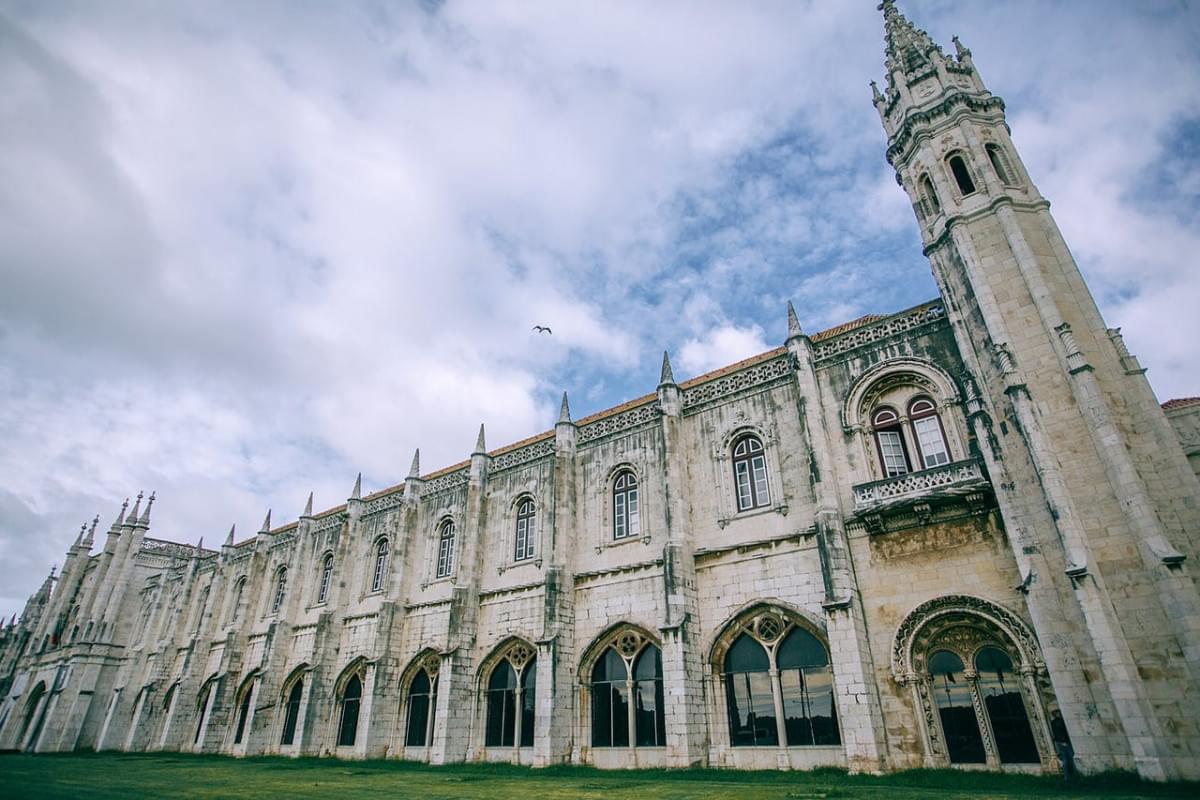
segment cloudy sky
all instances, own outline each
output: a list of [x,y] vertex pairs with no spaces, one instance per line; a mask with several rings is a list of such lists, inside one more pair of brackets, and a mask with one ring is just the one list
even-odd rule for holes
[[[310,489],[320,509],[343,501],[360,469],[368,492],[401,481],[417,445],[427,472],[466,457],[484,420],[492,448],[551,427],[564,388],[577,418],[654,388],[662,349],[670,349],[680,380],[779,344],[785,336],[784,302],[791,297],[810,332],[871,312],[895,311],[936,295],[911,213],[883,158],[884,140],[867,84],[882,76],[882,22],[873,0],[748,2],[76,2],[0,0],[0,614],[16,612],[88,518],[110,523],[126,495],[157,489],[153,536],[219,544],[231,523],[248,536],[271,506],[276,523],[297,517]],[[1189,0],[1038,2],[1034,0],[903,0],[901,8],[942,43],[960,33],[990,89],[1006,98],[1014,138],[1075,253],[1110,324],[1122,326],[1161,398],[1200,394],[1200,264],[1200,8]],[[531,334],[533,323],[552,326],[553,336]]]

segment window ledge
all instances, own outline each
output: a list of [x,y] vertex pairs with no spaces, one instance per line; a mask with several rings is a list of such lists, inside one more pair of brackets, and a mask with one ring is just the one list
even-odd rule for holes
[[620,546],[636,542],[640,542],[648,545],[651,541],[651,534],[643,532],[642,536],[631,536],[618,539],[610,539],[596,546],[594,551],[598,554],[609,548]]
[[[991,486],[978,459],[966,459],[932,468],[854,486],[855,514],[864,524],[869,532],[876,533],[917,525],[923,525],[943,516],[940,512],[950,510],[952,514],[965,508],[970,513],[980,513],[990,508]],[[891,524],[890,520],[899,520],[899,525]]]
[[771,505],[766,505],[740,511],[738,511],[731,516],[723,516],[718,518],[717,523],[719,527],[723,529],[731,523],[741,520],[772,513],[776,513],[785,516],[788,514],[789,509],[787,503],[778,503]]

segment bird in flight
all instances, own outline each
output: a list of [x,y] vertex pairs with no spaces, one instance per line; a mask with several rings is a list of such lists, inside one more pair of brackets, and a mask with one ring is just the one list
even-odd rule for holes
[[552,334],[552,331],[550,327],[538,325],[534,325],[532,329],[540,333]]

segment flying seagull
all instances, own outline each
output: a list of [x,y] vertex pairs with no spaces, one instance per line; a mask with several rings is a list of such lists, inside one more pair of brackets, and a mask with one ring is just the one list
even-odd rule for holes
[[535,325],[532,329],[540,333],[552,334],[552,331],[550,327],[543,326],[539,325]]

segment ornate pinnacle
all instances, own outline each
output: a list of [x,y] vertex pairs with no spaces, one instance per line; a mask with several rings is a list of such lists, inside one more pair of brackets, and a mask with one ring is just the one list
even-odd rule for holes
[[485,428],[483,423],[481,423],[479,429],[478,435],[472,455],[482,454],[486,455],[485,432]]
[[787,303],[787,317],[788,339],[803,335],[803,332],[794,308],[793,303],[789,300]]
[[140,510],[140,504],[144,496],[141,490],[137,495],[133,510],[129,515],[127,519],[128,523],[132,525],[138,522]]
[[420,453],[419,448],[415,448],[413,457],[407,478],[419,478],[420,474]]
[[303,517],[311,517],[313,509],[313,492],[310,491],[310,493],[307,499],[306,505],[302,514]]
[[664,350],[661,370],[660,375],[660,385],[674,385],[675,383],[671,366],[668,352]]
[[194,551],[197,556],[203,551],[203,536],[201,536],[195,546]]
[[234,540],[236,524],[230,526],[231,527],[225,542],[225,546],[231,546],[234,544]]
[[357,475],[352,491],[351,495],[349,499],[354,500],[361,499],[361,471]]
[[269,532],[271,529],[271,511],[272,510],[268,509],[267,513],[262,525],[261,530],[263,532]]
[[151,508],[156,498],[155,492],[152,491],[148,499],[145,511],[138,522],[143,526],[148,527],[150,519]]
[[569,408],[567,392],[564,390],[561,401],[559,417],[557,421],[559,423],[568,423],[572,422]]

